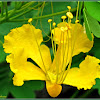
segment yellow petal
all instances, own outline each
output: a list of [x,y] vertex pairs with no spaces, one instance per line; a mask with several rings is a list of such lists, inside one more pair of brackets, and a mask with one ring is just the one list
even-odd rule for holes
[[81,68],[77,68],[75,67],[69,70],[68,74],[67,74],[65,79],[63,83],[69,85],[77,87],[79,89],[85,88],[83,89],[87,90],[85,89],[91,89],[94,84],[95,84],[95,80],[96,78],[100,78],[100,67],[98,63],[100,63],[100,60],[96,58],[91,56],[87,56],[84,61],[83,60],[79,66]]
[[39,48],[39,53],[36,53],[36,58],[34,60],[34,57],[31,57],[42,69],[45,73],[51,66],[52,60],[51,62],[51,57],[49,48],[45,45],[41,45]]
[[[25,64],[27,61],[27,57],[24,50],[21,48],[17,50],[16,48],[16,51],[13,53],[15,54],[12,54],[8,55],[6,59],[9,64],[10,62],[10,67],[11,71],[15,73],[21,68],[22,70],[24,68]],[[22,67],[20,67],[20,66],[21,66]]]
[[[95,77],[99,78],[100,76],[100,75],[98,76],[97,77],[97,73],[100,73],[99,71],[100,69],[100,65],[99,67],[100,60],[95,57],[89,56],[90,55],[86,56],[85,60],[80,63],[79,68],[80,66],[80,70],[83,74],[85,72],[87,76],[88,74],[88,77],[91,77],[92,74],[92,77],[97,78]],[[86,69],[87,69],[89,71],[86,71]],[[87,68],[86,67],[83,66],[87,66]]]
[[[66,50],[69,46],[70,49],[72,46],[73,50],[73,56],[74,56],[80,53],[81,52],[85,52],[83,53],[90,51],[93,46],[93,41],[91,41],[88,39],[85,31],[81,24],[78,23],[74,24],[70,24],[70,27],[67,22],[62,22],[58,24],[56,28],[52,30],[53,35],[54,33],[54,37],[53,37],[55,42],[58,44],[63,44],[61,45],[65,44],[66,46]],[[72,27],[70,29],[62,31],[61,30],[62,26],[64,30],[67,26],[67,28]]]
[[[29,24],[24,24],[23,26],[18,28],[12,29],[10,33],[6,36],[5,35],[4,40],[5,38],[3,46],[4,47],[4,51],[7,53],[12,53],[17,49],[15,48],[20,48],[20,47],[25,49],[25,53],[26,51],[29,57],[31,55],[33,51],[36,51],[33,49],[38,49],[37,44],[40,45],[43,40],[41,30],[37,29],[33,26]],[[39,43],[36,43],[36,39],[37,41]],[[27,52],[28,51],[30,52]]]
[[7,56],[7,60],[10,64],[10,67],[11,71],[15,73],[14,78],[13,76],[13,81],[14,85],[20,86],[24,84],[24,81],[31,80],[46,80],[45,74],[41,69],[30,62],[27,61],[27,58],[25,54],[23,49],[18,50],[20,51],[17,50],[14,54],[9,54],[11,55]]
[[45,70],[44,66],[48,68],[50,66],[51,62],[50,52],[48,47],[44,45],[43,46],[41,45],[40,47],[41,42],[43,41],[42,34],[41,30],[40,29],[36,29],[33,25],[28,24],[24,24],[23,26],[18,28],[12,29],[10,33],[6,36],[4,38],[4,45],[3,43],[4,50],[6,53],[10,53],[15,54],[13,53],[17,52],[18,49],[18,52],[21,47],[24,51],[26,58],[30,58],[34,60],[42,69],[44,72]]
[[46,87],[47,91],[51,97],[56,97],[60,94],[62,90],[62,86],[58,84],[52,83],[48,81],[46,81]]
[[85,31],[81,24],[77,23],[75,24],[71,24],[71,28],[72,26],[71,30],[72,36],[72,40],[74,48],[73,52],[73,56],[79,54],[81,52],[85,53],[89,51],[90,51],[93,46],[93,41],[91,41],[88,39]]
[[21,66],[20,64],[19,68],[20,67],[15,74],[13,78],[13,84],[17,86],[22,86],[24,83],[24,81],[33,80],[46,80],[46,78],[44,72],[42,70],[31,63],[29,62],[28,62],[23,65],[25,66]]

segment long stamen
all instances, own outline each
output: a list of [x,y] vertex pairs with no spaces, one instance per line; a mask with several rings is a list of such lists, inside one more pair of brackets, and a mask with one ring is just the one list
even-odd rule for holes
[[78,0],[77,8],[76,17],[76,21],[78,18],[78,14],[79,6],[79,2]]
[[[67,35],[68,34],[64,33],[68,31],[68,28],[66,27],[64,27],[60,30],[62,30],[63,37],[61,37],[62,41],[61,39],[62,44],[60,44],[64,47],[61,49],[61,53],[64,53],[62,54],[63,58],[60,59],[62,59],[61,62],[62,69],[61,74],[61,78],[60,76],[59,83],[63,82],[62,81],[64,72],[66,64],[65,65],[66,58],[65,60],[66,56],[65,58],[66,54],[66,47],[67,39]],[[66,37],[65,38],[65,36],[66,36]],[[65,42],[65,40],[66,40],[66,41]]]
[[[57,61],[55,61],[56,63],[56,71],[57,69],[56,76],[56,81],[55,81],[57,84],[58,80],[59,69]],[[54,58],[56,54],[56,44],[54,40]],[[53,21],[54,33],[55,35],[55,27],[56,23],[54,22]],[[54,59],[57,60],[57,59],[58,58]]]
[[[63,54],[61,55],[63,55],[62,68],[62,73],[63,73],[64,73],[64,69],[63,71],[64,67],[64,62],[65,58],[64,60],[65,51],[64,48],[65,50],[64,38],[64,31],[63,34],[63,51],[62,49]],[[62,81],[63,75],[63,74],[62,75],[60,82]]]
[[[65,60],[67,63],[64,63],[63,67],[64,65],[64,67],[63,71],[60,82],[61,84],[63,82],[64,74],[66,69],[66,65],[68,64],[68,60],[70,59],[68,59],[69,55],[68,57],[69,51],[69,33],[67,29],[66,42],[65,46],[67,43],[67,47],[66,45],[65,48],[64,54],[65,52],[64,56],[66,59]],[[66,53],[66,46],[67,48],[67,55],[66,55],[65,51]]]
[[[66,56],[67,56],[67,59],[66,60],[67,60],[67,63],[64,66],[66,66],[68,64],[67,72],[68,72],[71,66],[71,62],[72,62],[72,53],[73,53],[73,49],[72,49],[72,33],[69,32],[70,31],[71,27],[70,28],[71,20],[73,18],[73,14],[70,12],[71,7],[70,6],[67,7],[69,9],[69,12],[66,13],[67,16],[68,16],[68,28],[69,28],[69,31],[67,32],[68,33],[68,50],[67,50],[67,55]],[[64,73],[63,74],[62,82],[64,81],[65,77],[67,75],[67,73],[64,75]],[[70,51],[69,51],[69,43],[70,43],[71,54],[69,54],[70,53]],[[71,39],[70,42],[69,42],[69,38]],[[66,67],[63,69],[66,70]],[[69,57],[71,57],[69,58]],[[70,37],[71,37],[71,38]],[[69,62],[69,63],[68,62]]]
[[53,35],[51,31],[52,30],[51,25],[51,23],[52,19],[49,19],[48,21],[50,25],[51,38],[52,47],[53,51],[53,55],[55,56],[54,46]]
[[[54,58],[56,54],[56,44],[54,40]],[[53,21],[54,33],[55,35],[55,27],[56,23],[54,22]]]
[[[70,40],[71,52],[71,57],[70,56],[70,53],[68,57],[69,57],[68,61],[69,61],[70,58],[70,60],[67,70],[67,71],[64,76],[64,74],[63,73],[64,78],[63,76],[62,82],[65,80],[66,76],[70,69],[72,61],[72,40]],[[69,53],[69,49],[68,48],[68,53]],[[69,35],[68,34],[68,36],[69,36]],[[71,36],[72,36],[72,35],[71,34]],[[68,44],[69,44],[69,43],[68,42]]]
[[[64,30],[60,29],[62,30],[61,32],[60,41],[59,45],[61,49],[62,36],[62,32]],[[61,57],[62,53],[61,55],[62,51],[60,48],[60,52],[58,53],[60,53],[58,58],[62,59],[60,57]],[[58,83],[60,83],[61,79],[59,79]],[[61,61],[60,63],[62,63],[62,60]],[[60,65],[58,68],[59,70]],[[62,65],[61,64],[61,66],[62,66]]]
[[[76,34],[71,33],[71,53],[70,63],[69,63],[67,71],[64,76],[63,81],[65,80],[66,76],[68,73],[70,69],[72,61],[73,52],[74,50],[76,37],[75,35]],[[78,4],[77,11],[76,19],[75,23],[78,23],[79,21],[78,19],[77,21],[78,13],[79,6],[79,2],[78,0]],[[72,36],[73,38],[74,36],[73,41],[72,43],[72,38]],[[77,30],[77,26],[75,29]],[[72,35],[73,34],[73,36]]]
[[[39,44],[38,45],[37,37],[36,39],[35,34],[33,34],[35,39],[36,43],[37,44],[40,55],[43,65],[45,71],[47,76],[48,76],[49,80],[50,79],[48,73],[47,74],[47,69],[46,68],[43,60],[42,55]],[[32,25],[31,21],[32,21],[31,17],[28,21],[30,25]],[[31,26],[31,31],[35,31],[32,29],[32,28]],[[34,33],[35,32],[33,32],[33,33]]]

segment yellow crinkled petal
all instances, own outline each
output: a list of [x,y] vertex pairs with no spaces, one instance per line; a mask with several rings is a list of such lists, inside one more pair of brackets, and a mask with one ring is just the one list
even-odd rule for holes
[[46,81],[46,87],[48,94],[52,97],[56,97],[60,94],[62,90],[62,86],[58,84],[49,82],[50,81]]
[[11,69],[15,74],[13,78],[13,81],[14,85],[20,86],[24,84],[24,81],[31,80],[46,80],[45,73],[39,68],[30,62],[28,62],[25,54],[23,50],[24,49],[20,50],[14,53],[15,54],[11,54],[7,57],[7,61],[10,63],[10,67]]
[[[33,25],[28,24],[24,24],[23,26],[18,28],[12,29],[10,33],[6,36],[4,36],[4,40],[5,38],[3,46],[4,47],[4,51],[7,53],[12,53],[17,49],[15,48],[20,48],[20,47],[25,49],[25,53],[26,51],[29,57],[30,56],[34,50],[35,49],[39,49],[37,47],[36,39],[38,43],[39,46],[43,40],[42,35],[42,33],[40,29],[36,29]],[[34,46],[34,49],[33,48]],[[29,51],[31,52],[28,52]]]
[[[10,63],[10,68],[12,72],[16,73],[17,72],[18,68],[17,69],[15,65],[14,67],[14,63],[12,63],[14,58],[14,56],[15,55],[11,54],[7,56],[6,59],[7,63]],[[18,67],[19,67],[19,65],[17,66]]]
[[44,72],[42,70],[31,63],[29,62],[27,62],[23,65],[25,66],[18,66],[20,67],[19,70],[18,69],[13,78],[13,84],[19,86],[23,85],[24,83],[24,81],[31,80],[46,80],[46,78]]
[[[40,29],[36,29],[33,25],[28,24],[24,24],[23,26],[18,28],[12,29],[10,33],[6,36],[4,38],[4,45],[3,43],[4,50],[6,53],[10,53],[14,54],[15,52],[21,48],[23,49],[25,53],[27,58],[30,58],[34,60],[43,70],[44,72],[45,70],[43,62],[44,61],[46,65],[44,65],[49,67],[51,65],[47,65],[51,63],[51,60],[49,48],[46,46],[40,46],[41,42],[43,41],[42,32]],[[45,51],[45,57],[43,54]],[[42,57],[40,57],[41,55],[42,53]],[[45,47],[44,48],[44,49],[41,48]]]
[[85,31],[81,24],[78,23],[74,24],[70,24],[71,29],[66,30],[65,31],[61,31],[62,26],[65,30],[65,28],[65,27],[69,27],[67,22],[62,22],[58,24],[56,28],[52,30],[52,32],[54,36],[53,35],[54,41],[58,44],[62,44],[62,46],[64,42],[64,46],[65,44],[67,49],[69,44],[69,49],[72,45],[73,51],[73,56],[79,54],[81,52],[85,52],[83,53],[90,51],[93,46],[93,41],[91,41],[88,39]]
[[[24,65],[27,61],[27,57],[25,53],[24,49],[20,48],[19,49],[15,49],[17,50],[13,53],[15,54],[11,54],[6,57],[7,62],[10,63],[10,67],[11,71],[15,73],[21,68],[22,69],[23,69],[25,65]],[[20,67],[20,66],[21,66],[22,67]]]
[[71,24],[71,28],[72,26],[71,31],[71,32],[73,35],[72,36],[72,40],[74,49],[73,52],[73,56],[76,55],[77,55],[81,52],[85,53],[90,51],[93,46],[93,41],[90,41],[87,36],[86,33],[86,32],[82,26],[81,24],[77,23],[75,24]]
[[66,76],[65,80],[64,80],[63,84],[65,84],[77,87],[79,89],[85,88],[83,89],[87,90],[85,89],[91,89],[94,84],[95,84],[95,80],[96,78],[100,78],[100,67],[98,63],[100,63],[100,60],[96,58],[91,56],[87,56],[84,61],[83,60],[79,66],[81,68],[77,68],[75,67],[70,69],[67,75]]

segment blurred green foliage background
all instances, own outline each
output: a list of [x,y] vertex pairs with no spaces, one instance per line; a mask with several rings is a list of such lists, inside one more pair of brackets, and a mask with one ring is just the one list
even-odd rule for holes
[[[43,36],[44,40],[48,40],[47,34],[48,35],[50,35],[50,31],[48,21],[49,18],[52,18],[57,24],[61,22],[61,16],[66,14],[67,10],[68,12],[67,6],[71,6],[71,12],[73,13],[74,17],[72,20],[72,23],[74,23],[76,18],[76,16],[77,2],[75,1],[73,2],[0,2],[0,96],[6,96],[1,98],[3,98],[7,97],[20,98],[30,98],[41,97],[39,98],[45,97],[49,97],[47,94],[46,90],[44,89],[45,87],[45,83],[41,81],[27,81],[23,86],[19,87],[13,85],[12,82],[13,73],[10,71],[9,64],[6,63],[6,53],[4,53],[3,49],[4,35],[7,35],[10,31],[11,29],[22,26],[23,24],[27,24],[29,22],[27,22],[29,18],[33,18],[32,24],[37,28],[41,29],[42,31]],[[86,54],[82,53],[74,57],[73,58],[72,67],[75,66],[79,66],[80,62],[84,59],[87,54],[94,56],[100,59],[100,23],[100,2],[80,2],[79,5],[79,14],[78,18],[80,23],[83,25],[84,22],[85,24],[86,32],[89,39],[91,40],[93,39],[92,34],[93,32],[94,36],[94,46],[90,52]],[[89,95],[95,91],[95,89],[98,89],[98,94],[97,92],[96,97],[100,97],[100,79],[96,79],[96,83],[98,83],[90,90],[85,91],[81,90],[79,91],[75,88],[73,88],[69,86],[63,86],[63,90],[59,97],[66,97],[62,94],[66,94],[68,98],[71,97],[71,98],[80,97],[88,97],[92,95]],[[43,42],[50,47],[51,52],[51,56],[52,56],[51,41],[47,41],[49,42]],[[35,91],[43,90],[46,92],[41,93],[40,92],[36,92]],[[70,94],[68,94],[68,92],[70,89]],[[39,95],[38,97],[39,94],[40,93],[40,97]]]

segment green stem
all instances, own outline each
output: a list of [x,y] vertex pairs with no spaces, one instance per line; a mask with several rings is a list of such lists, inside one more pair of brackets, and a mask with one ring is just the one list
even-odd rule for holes
[[6,20],[8,16],[8,11],[7,2],[4,2],[5,6],[6,16]]
[[79,6],[79,21],[81,24],[81,11],[82,9],[83,1],[80,1]]
[[[66,13],[68,10],[64,10],[66,11],[63,11],[55,13],[42,16],[32,18],[34,19],[32,20],[45,18],[58,15]],[[11,22],[13,22],[26,21],[30,18],[22,19],[15,19],[15,21],[13,17],[13,19],[11,18],[8,20]],[[76,8],[74,8],[70,10],[72,11],[70,12],[75,12],[76,10]]]
[[3,43],[0,39],[0,44],[3,45]]
[[18,13],[26,9],[30,6],[34,4],[36,2],[34,1],[35,2],[30,2],[24,5],[19,9],[21,10],[17,10],[16,13]]
[[[8,10],[8,14],[9,14],[16,10],[16,14],[26,9],[28,9],[26,8],[30,6],[35,3],[31,2],[29,2],[29,3],[22,6],[20,10],[17,10],[17,8],[13,9],[9,11]],[[3,13],[3,15],[6,15],[6,13]],[[14,5],[17,6],[17,5],[18,4]]]
[[82,95],[77,98],[85,98],[86,97],[94,91],[94,89],[89,89],[91,90],[88,90]]
[[[9,18],[15,14],[16,13],[15,8],[10,14],[9,13],[7,18]],[[6,20],[6,16],[4,16],[4,17],[0,19],[0,24],[6,21],[9,21],[7,20]]]
[[17,18],[27,13],[41,5],[43,3],[40,3],[35,6],[34,7],[34,8],[28,10],[23,12],[22,13],[11,18],[8,20],[12,20]]
[[16,10],[21,8],[22,4],[22,2],[16,2]]
[[[13,9],[9,11],[8,10],[8,14],[12,12],[13,12],[14,9]],[[6,14],[4,11],[3,15],[5,16]],[[1,17],[1,13],[0,15]]]
[[[28,10],[24,12],[23,12],[20,14],[16,16],[12,17],[15,13],[16,15],[16,9],[14,9],[11,11],[12,12],[8,14],[8,20],[7,20],[8,22],[9,18],[11,19],[19,17],[26,13],[31,12],[29,11],[34,10],[32,9],[34,8]],[[4,17],[0,19],[0,23],[2,23],[6,21],[6,18]],[[35,8],[41,5],[43,3],[40,3],[38,4],[34,7]],[[18,13],[18,12],[17,11],[17,13]],[[11,17],[13,18],[10,18]]]
[[4,5],[2,1],[1,3],[1,18],[3,15],[4,9]]
[[17,2],[15,2],[15,11],[17,8]]
[[80,90],[76,90],[75,93],[69,98],[74,98],[78,95],[79,91]]

